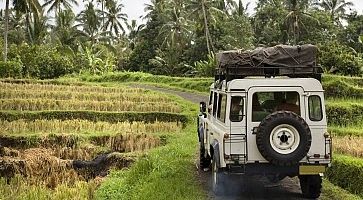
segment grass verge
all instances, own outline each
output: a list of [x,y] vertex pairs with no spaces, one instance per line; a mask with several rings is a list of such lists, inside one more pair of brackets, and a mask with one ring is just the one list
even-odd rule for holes
[[347,191],[331,183],[327,180],[324,179],[323,182],[323,187],[322,194],[320,198],[322,200],[359,200],[362,199],[358,196],[351,194]]
[[137,200],[148,199],[206,199],[205,195],[195,175],[196,171],[195,164],[195,152],[197,144],[195,137],[195,127],[190,124],[184,129],[182,134],[171,138],[168,145],[152,150],[146,155],[138,160],[129,170],[119,171],[113,172],[110,176],[101,186],[96,193],[96,197],[100,199],[139,199]]
[[335,154],[333,160],[332,167],[328,168],[326,175],[330,182],[343,188],[354,194],[355,194],[363,198],[363,159],[343,155]]

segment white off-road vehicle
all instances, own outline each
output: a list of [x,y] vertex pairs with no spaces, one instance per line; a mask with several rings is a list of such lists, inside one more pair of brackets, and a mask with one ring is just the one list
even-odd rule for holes
[[327,130],[327,119],[324,102],[324,93],[321,82],[321,68],[316,65],[317,48],[311,45],[297,46],[280,46],[243,52],[235,51],[224,52],[217,55],[219,65],[216,74],[215,83],[211,85],[209,103],[201,102],[200,107],[201,112],[198,118],[198,135],[200,143],[200,164],[202,168],[212,168],[213,190],[218,194],[230,184],[221,177],[227,174],[264,175],[275,181],[281,180],[286,177],[299,177],[302,194],[308,198],[316,198],[320,196],[322,184],[322,175],[331,162],[332,156],[331,138]]

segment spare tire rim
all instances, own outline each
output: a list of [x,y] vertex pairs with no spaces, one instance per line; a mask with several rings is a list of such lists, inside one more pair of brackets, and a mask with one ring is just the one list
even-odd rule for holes
[[272,131],[270,135],[270,142],[271,146],[277,153],[284,154],[290,154],[294,152],[298,147],[300,142],[300,137],[299,133],[296,128],[290,125],[286,124],[282,124],[277,126],[272,130]]

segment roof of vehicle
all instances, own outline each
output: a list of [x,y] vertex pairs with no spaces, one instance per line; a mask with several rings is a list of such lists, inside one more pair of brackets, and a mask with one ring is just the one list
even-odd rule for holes
[[[324,91],[322,86],[320,82],[316,79],[312,78],[281,78],[283,77],[274,78],[248,77],[250,78],[240,79],[235,79],[231,81],[228,82],[228,91],[237,90],[248,90],[252,87],[301,87],[306,91]],[[225,90],[226,85],[224,80],[221,85],[223,87],[220,89]],[[212,84],[211,88],[214,88],[215,84]]]
[[313,45],[290,46],[288,45],[276,45],[278,46],[263,48],[257,48],[253,50],[248,50],[244,51],[240,50],[236,50],[220,52],[216,56],[218,63],[215,73],[215,81],[221,81],[225,80],[230,81],[234,79],[243,79],[247,77],[253,76],[270,77],[287,76],[291,78],[314,78],[321,81],[321,75],[323,72],[322,68],[317,63],[318,48]]

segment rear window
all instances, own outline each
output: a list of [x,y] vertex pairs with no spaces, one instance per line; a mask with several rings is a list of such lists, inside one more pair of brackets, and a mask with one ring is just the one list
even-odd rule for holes
[[276,111],[290,111],[300,115],[300,96],[298,92],[258,92],[253,94],[252,105],[252,121],[254,122],[258,122],[262,121],[265,117],[272,113]]
[[311,121],[321,121],[323,119],[322,106],[321,100],[320,96],[316,95],[314,95],[309,97],[309,117]]

